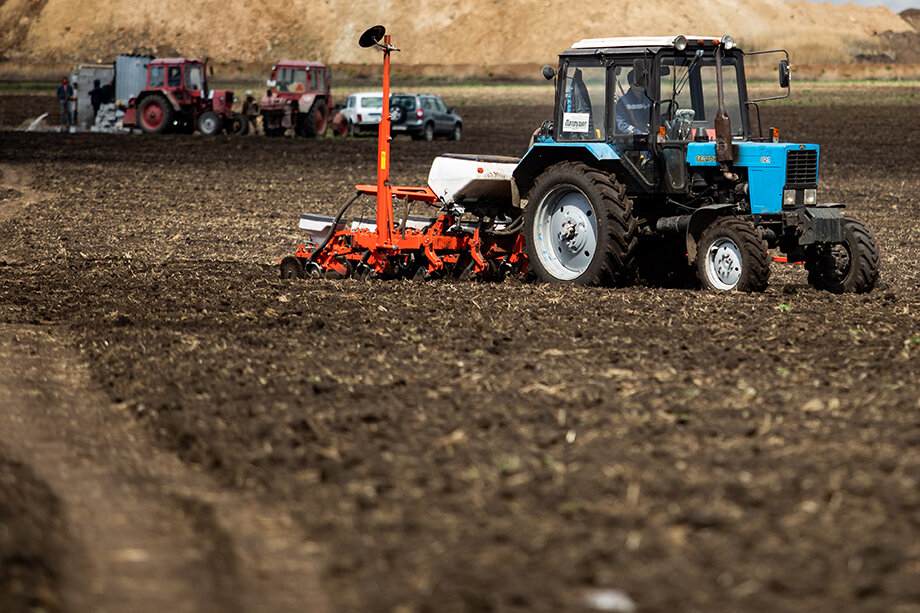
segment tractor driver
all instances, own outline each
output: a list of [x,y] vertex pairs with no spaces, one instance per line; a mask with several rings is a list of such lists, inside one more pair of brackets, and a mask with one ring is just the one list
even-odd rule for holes
[[639,71],[635,68],[629,71],[627,78],[630,87],[625,94],[618,99],[615,107],[617,127],[618,132],[622,134],[647,134],[649,130],[649,113],[651,102],[646,93],[646,87],[648,75],[646,71]]

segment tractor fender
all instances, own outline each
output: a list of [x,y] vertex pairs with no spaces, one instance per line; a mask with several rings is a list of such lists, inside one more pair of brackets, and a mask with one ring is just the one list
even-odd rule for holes
[[181,111],[181,107],[177,99],[171,91],[164,89],[159,89],[155,90],[147,90],[140,93],[136,98],[132,98],[129,102],[129,108],[133,106],[134,110],[138,109],[145,98],[154,95],[159,95],[165,98],[169,103],[173,110],[179,112]]
[[537,177],[549,167],[557,163],[568,161],[583,162],[594,167],[605,167],[611,162],[617,162],[621,157],[609,143],[599,142],[580,143],[576,142],[569,143],[543,142],[537,140],[524,155],[513,172],[512,176],[520,194],[525,195],[531,190]]
[[719,217],[729,215],[731,210],[735,208],[735,204],[717,204],[701,207],[692,213],[689,220],[686,233],[686,243],[688,260],[691,264],[695,261],[698,243],[701,238],[704,231],[713,221]]
[[298,101],[298,109],[300,113],[306,113],[310,111],[314,104],[314,102],[317,98],[318,93],[308,93],[301,96]]

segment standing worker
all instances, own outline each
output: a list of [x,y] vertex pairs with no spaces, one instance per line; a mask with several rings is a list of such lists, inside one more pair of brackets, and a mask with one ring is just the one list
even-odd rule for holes
[[248,90],[242,106],[242,113],[249,123],[253,134],[258,134],[257,121],[259,114],[259,106],[255,99],[251,90]]
[[62,112],[61,119],[61,123],[69,127],[73,127],[73,120],[70,108],[70,101],[72,100],[74,92],[67,77],[63,77],[62,82],[57,91],[57,97],[60,103]]
[[99,79],[95,79],[93,83],[94,87],[89,93],[90,100],[93,112],[92,117],[92,125],[95,125],[97,114],[102,103],[106,102],[105,97],[105,91],[103,87],[101,87],[101,83]]

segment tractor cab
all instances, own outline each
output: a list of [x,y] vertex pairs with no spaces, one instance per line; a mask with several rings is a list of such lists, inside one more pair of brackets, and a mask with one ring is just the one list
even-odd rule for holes
[[164,90],[173,95],[179,104],[195,104],[208,96],[205,66],[201,60],[186,58],[162,58],[152,60],[148,68],[148,81],[146,90]]
[[[667,37],[586,39],[578,42],[561,55],[558,73],[550,67],[544,68],[544,76],[557,79],[555,116],[551,126],[545,126],[537,143],[579,144],[599,152],[606,148],[613,149],[600,158],[617,159],[623,167],[621,179],[637,196],[692,192],[689,173],[680,168],[692,143],[721,143],[720,149],[730,151],[735,143],[764,139],[759,125],[752,131],[751,112],[758,100],[748,100],[744,69],[744,53],[728,38],[676,36]],[[788,59],[780,65],[781,84],[788,94]]]
[[320,62],[282,61],[272,67],[268,84],[279,97],[295,99],[306,93],[327,93],[329,76],[327,67]]

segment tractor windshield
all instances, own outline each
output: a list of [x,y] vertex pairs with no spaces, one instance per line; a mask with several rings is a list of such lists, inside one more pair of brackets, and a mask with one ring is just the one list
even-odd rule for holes
[[307,71],[302,68],[279,68],[275,78],[276,86],[280,92],[303,92],[307,91]]
[[201,65],[188,65],[186,68],[186,88],[190,90],[204,90],[203,79],[203,71]]
[[[714,120],[718,109],[717,78],[714,56],[705,56],[700,53],[687,54],[662,58],[660,83],[662,119],[670,138],[684,139],[708,137],[711,141],[715,139]],[[733,137],[743,137],[745,133],[742,121],[741,102],[738,81],[738,65],[735,57],[724,57],[722,61],[722,74],[725,110],[731,121]]]

